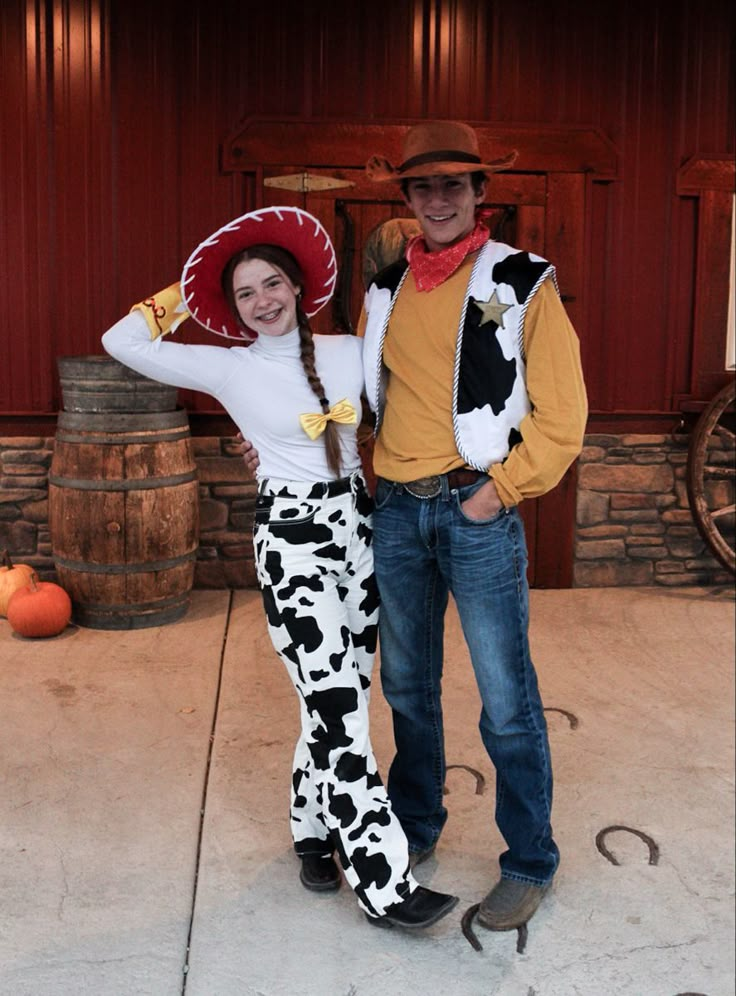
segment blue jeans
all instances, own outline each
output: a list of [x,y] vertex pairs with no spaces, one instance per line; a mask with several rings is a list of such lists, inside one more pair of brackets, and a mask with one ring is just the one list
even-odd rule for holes
[[481,698],[480,734],[496,771],[496,822],[508,848],[500,857],[501,876],[535,884],[548,883],[556,871],[560,856],[551,829],[552,773],[546,723],[528,642],[527,550],[522,521],[516,509],[503,509],[489,521],[468,519],[460,506],[480,485],[450,490],[442,477],[442,494],[432,499],[415,499],[401,485],[378,479],[374,517],[374,558],[381,603],[379,622],[382,690],[392,709],[396,754],[389,771],[387,790],[413,851],[427,849],[438,839],[448,815],[442,799],[446,767],[441,696],[444,620],[450,591],[455,601]]

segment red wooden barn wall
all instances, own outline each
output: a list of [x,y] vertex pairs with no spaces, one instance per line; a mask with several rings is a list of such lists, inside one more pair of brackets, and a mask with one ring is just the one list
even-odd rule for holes
[[[0,435],[33,431],[61,407],[56,356],[100,352],[99,335],[136,300],[177,279],[189,251],[215,227],[254,204],[252,179],[219,171],[220,144],[245,119],[253,116],[351,121],[452,116],[480,122],[577,125],[600,128],[620,153],[619,180],[595,193],[586,278],[591,304],[580,331],[594,429],[613,419],[642,431],[691,393],[698,200],[677,193],[677,170],[694,155],[734,153],[734,16],[731,2],[690,0],[624,0],[606,5],[560,0],[553,7],[531,0],[415,0],[346,4],[340,0],[263,2],[143,3],[138,0],[2,0],[0,19]],[[211,400],[188,398],[193,411],[214,410]]]

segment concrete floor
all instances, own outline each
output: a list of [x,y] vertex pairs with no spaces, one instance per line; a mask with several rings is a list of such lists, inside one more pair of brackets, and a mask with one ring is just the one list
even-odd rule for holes
[[[523,952],[516,932],[493,934],[475,927],[482,950],[475,950],[461,931],[461,916],[495,882],[501,842],[492,820],[493,771],[477,735],[478,703],[456,615],[448,615],[445,703],[449,763],[476,769],[486,781],[479,795],[474,775],[460,767],[447,773],[449,822],[435,858],[416,869],[420,882],[461,895],[460,904],[447,919],[418,936],[370,928],[346,885],[336,894],[315,897],[299,884],[287,824],[290,759],[298,719],[295,695],[268,642],[257,592],[196,591],[187,617],[162,628],[116,633],[70,627],[59,638],[22,640],[0,619],[0,749],[3,759],[0,799],[0,995],[5,996],[170,996],[435,996],[673,996],[683,993],[728,996],[734,994],[734,597],[732,589],[634,589],[532,591],[532,644],[549,722],[556,779],[554,825],[563,860],[553,890],[531,923]],[[389,716],[376,679],[371,707],[374,745],[383,771],[392,755]],[[620,824],[649,835],[660,851],[655,865],[644,840],[626,831],[610,831],[604,842],[619,864],[612,864],[596,846],[597,833]]]

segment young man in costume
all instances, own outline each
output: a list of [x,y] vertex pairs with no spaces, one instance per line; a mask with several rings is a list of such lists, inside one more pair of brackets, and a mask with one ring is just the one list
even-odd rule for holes
[[527,550],[518,504],[553,489],[580,451],[588,411],[577,338],[558,295],[554,266],[539,256],[491,240],[478,214],[486,195],[487,174],[510,166],[516,155],[483,163],[475,130],[460,122],[428,121],[409,129],[399,167],[374,155],[365,169],[375,183],[398,183],[423,232],[408,242],[405,257],[376,274],[367,292],[362,320],[367,397],[376,415],[374,545],[375,567],[381,599],[380,634],[382,689],[392,709],[396,749],[388,780],[389,794],[417,864],[433,852],[448,815],[443,800],[445,757],[441,698],[444,618],[450,592],[455,600],[481,698],[480,734],[496,771],[496,822],[508,848],[500,855],[500,879],[479,906],[478,921],[491,930],[513,929],[529,920],[550,886],[560,858],[551,827],[552,773],[546,725],[528,640]]

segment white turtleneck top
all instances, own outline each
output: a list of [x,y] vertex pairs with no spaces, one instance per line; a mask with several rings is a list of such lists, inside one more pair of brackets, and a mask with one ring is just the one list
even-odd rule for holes
[[[250,347],[180,344],[161,337],[152,341],[145,319],[137,309],[117,322],[101,338],[106,353],[137,372],[168,385],[204,392],[220,401],[243,435],[258,449],[260,464],[256,476],[298,481],[323,481],[335,478],[327,463],[323,435],[312,441],[300,425],[299,415],[322,410],[308,382],[301,363],[298,329],[278,337],[260,336]],[[331,406],[345,397],[355,408],[359,422],[363,387],[362,340],[352,335],[314,335],[315,365]],[[357,425],[337,425],[342,449],[342,475],[346,476],[361,468],[356,436]]]

